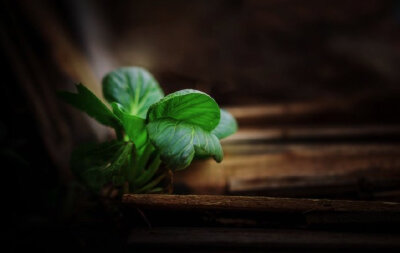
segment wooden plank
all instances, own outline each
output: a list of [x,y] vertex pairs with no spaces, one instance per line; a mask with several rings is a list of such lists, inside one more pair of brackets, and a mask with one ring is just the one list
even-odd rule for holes
[[[298,103],[276,104],[262,104],[246,106],[239,106],[241,107],[233,106],[225,108],[236,117],[239,121],[243,121],[247,119],[262,118],[269,118],[278,116],[282,116],[289,117],[295,115],[304,115],[322,112],[325,111],[330,110],[334,108],[338,109],[337,105],[338,105],[337,101],[323,101],[317,101],[305,103]],[[347,100],[346,103],[340,103],[341,106],[347,105],[352,101]]]
[[395,189],[400,186],[400,159],[398,147],[363,147],[351,145],[347,147],[317,147],[301,148],[278,152],[274,154],[236,155],[228,159],[224,165],[227,170],[227,183],[229,191],[233,193],[262,191],[273,196],[303,196],[312,195],[313,193],[324,194],[348,192],[371,194],[384,190]]
[[[192,166],[185,171],[175,174],[175,180],[176,190],[188,193],[203,194],[260,194],[268,196],[289,197],[321,197],[356,198],[373,199],[382,192],[399,190],[400,184],[400,146],[393,144],[271,144],[230,144],[224,146],[225,157],[223,162],[218,164],[211,160],[194,162]],[[380,194],[379,199],[385,199],[385,194]]]
[[400,154],[400,144],[380,143],[381,142],[370,143],[336,143],[332,144],[320,143],[276,143],[272,144],[264,143],[231,143],[233,144],[223,142],[223,148],[225,153],[229,156],[234,156],[258,154],[272,154],[283,153],[300,154],[310,156],[333,155],[348,156],[361,155],[376,154],[380,155],[385,154],[393,155]]
[[261,197],[241,196],[198,195],[178,195],[156,194],[124,194],[122,202],[126,204],[130,204],[140,208],[155,209],[194,210],[242,210],[274,212],[319,212],[323,211],[336,212],[365,212],[396,213],[400,212],[400,203],[394,202],[355,201],[337,200],[301,199]]
[[[128,194],[123,196],[123,202],[127,208],[127,215],[135,217],[135,226],[150,224],[152,226],[197,226],[252,227],[275,228],[302,228],[337,229],[349,231],[397,231],[400,224],[400,203],[394,202],[354,201],[318,199],[301,199],[258,197],[202,195],[166,195],[148,194],[140,195]],[[145,218],[146,223],[142,224]]]
[[352,126],[342,127],[336,126],[314,127],[304,127],[286,126],[259,128],[241,128],[237,133],[222,141],[226,144],[260,142],[300,142],[324,142],[328,141],[333,142],[378,141],[376,140],[393,142],[400,140],[400,125],[381,126],[371,125],[366,125],[362,126]]
[[224,249],[236,250],[241,253],[244,249],[274,249],[319,250],[324,249],[324,251],[331,249],[341,250],[360,249],[368,250],[372,249],[377,250],[400,248],[400,234],[388,234],[368,233],[364,234],[344,232],[311,231],[301,230],[277,229],[221,228],[209,228],[168,227],[164,228],[136,228],[131,231],[128,240],[128,245],[136,249],[168,250],[180,250],[194,252],[211,252]]

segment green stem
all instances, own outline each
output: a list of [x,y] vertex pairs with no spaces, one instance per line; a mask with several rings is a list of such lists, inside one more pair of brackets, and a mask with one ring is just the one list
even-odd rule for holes
[[161,161],[159,157],[159,155],[157,155],[154,159],[149,166],[146,171],[145,171],[134,181],[134,185],[136,188],[140,187],[144,185],[154,176],[158,169],[161,163]]
[[161,180],[165,178],[166,174],[164,174],[166,173],[162,174],[154,180],[152,181],[148,184],[134,192],[137,193],[141,193],[146,192],[150,190],[154,190],[151,188],[153,188],[158,184],[162,181]]

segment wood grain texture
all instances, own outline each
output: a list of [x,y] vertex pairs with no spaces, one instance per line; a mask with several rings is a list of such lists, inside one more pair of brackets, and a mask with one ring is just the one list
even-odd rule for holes
[[210,210],[242,210],[259,211],[282,212],[317,212],[321,211],[338,212],[382,212],[395,213],[400,212],[400,203],[392,202],[351,201],[341,200],[296,199],[284,198],[257,197],[245,196],[228,196],[206,195],[174,195],[152,194],[124,194],[122,202],[126,204],[130,204],[140,208],[155,209],[172,209],[177,210],[181,209]]
[[[320,197],[356,199],[395,199],[399,199],[392,193],[400,188],[400,146],[396,144],[372,143],[277,143],[273,144],[259,143],[223,144],[225,155],[222,163],[218,164],[211,160],[194,162],[192,166],[185,171],[176,173],[175,178],[176,190],[186,193],[205,194],[233,194],[260,195],[282,197]],[[384,194],[392,191],[391,195]]]
[[317,229],[327,231],[349,231],[361,233],[398,233],[400,224],[400,203],[390,202],[360,201],[331,200],[321,199],[301,199],[237,196],[193,195],[124,195],[123,202],[126,208],[126,214],[131,217],[136,227],[174,227],[178,226],[189,227],[219,227],[232,228],[241,227],[246,228],[307,229],[312,230]]

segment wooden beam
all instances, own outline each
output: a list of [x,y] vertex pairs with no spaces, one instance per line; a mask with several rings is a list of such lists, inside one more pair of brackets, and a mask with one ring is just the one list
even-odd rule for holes
[[216,163],[212,160],[202,161],[195,161],[188,170],[177,173],[174,178],[177,193],[235,195],[261,195],[273,197],[288,197],[358,199],[392,199],[396,197],[394,192],[387,197],[378,194],[386,191],[396,191],[400,185],[400,146],[392,144],[275,144],[248,144],[223,145],[225,155],[223,163]]
[[[135,226],[150,224],[154,226],[206,226],[213,227],[218,226],[227,227],[276,228],[305,228],[349,231],[374,232],[397,232],[400,224],[400,203],[392,202],[357,201],[314,199],[300,199],[238,196],[194,195],[131,195],[123,195],[123,202],[126,208],[128,216],[132,216]],[[144,216],[147,223],[143,223]]]
[[400,203],[394,202],[355,201],[339,200],[311,199],[302,199],[280,198],[262,197],[240,196],[201,195],[175,195],[153,194],[124,194],[122,202],[126,204],[130,204],[136,207],[150,209],[199,210],[232,210],[278,212],[319,212],[323,211],[336,212],[363,212],[400,213]]
[[240,128],[238,132],[221,142],[225,144],[250,143],[264,143],[301,142],[305,143],[312,142],[334,142],[339,143],[343,142],[372,141],[388,141],[392,142],[400,140],[400,125],[379,126],[375,125],[369,125],[345,127],[334,126],[314,127],[288,126],[282,125],[277,127],[267,127],[263,128],[259,127],[247,128]]

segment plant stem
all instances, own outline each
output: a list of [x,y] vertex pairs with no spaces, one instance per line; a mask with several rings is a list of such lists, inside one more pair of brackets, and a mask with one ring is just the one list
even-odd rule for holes
[[146,192],[153,188],[154,187],[159,183],[161,182],[161,180],[165,178],[166,174],[164,174],[166,173],[162,174],[154,180],[152,181],[148,184],[134,192],[137,193],[141,193]]

